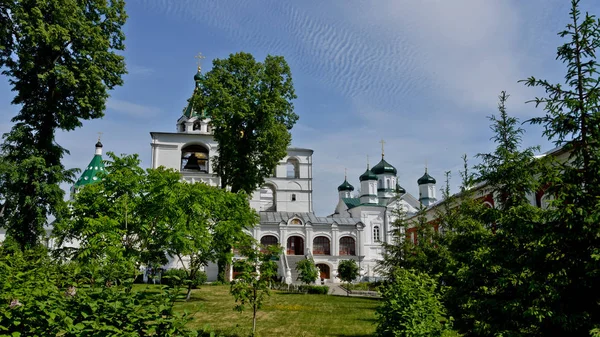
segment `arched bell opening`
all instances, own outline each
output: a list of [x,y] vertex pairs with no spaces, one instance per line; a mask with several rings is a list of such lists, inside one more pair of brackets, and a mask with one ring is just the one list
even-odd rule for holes
[[208,173],[209,157],[209,151],[204,146],[200,145],[188,145],[182,149],[181,164],[181,171],[196,172]]
[[277,211],[276,202],[276,190],[274,186],[270,184],[264,184],[260,189],[260,211],[264,211],[273,212]]

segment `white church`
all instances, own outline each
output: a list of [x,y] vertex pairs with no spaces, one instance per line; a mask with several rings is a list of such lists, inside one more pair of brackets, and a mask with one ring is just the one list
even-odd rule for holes
[[[360,177],[360,195],[354,193],[354,188],[346,179],[338,188],[339,200],[332,214],[327,216],[318,216],[313,212],[312,181],[313,176],[312,163],[313,150],[309,149],[290,147],[271,177],[266,178],[264,185],[251,196],[250,204],[260,215],[260,223],[250,230],[255,239],[266,246],[276,244],[284,247],[284,253],[280,260],[279,274],[288,283],[296,281],[295,265],[299,260],[312,257],[320,270],[323,282],[340,282],[336,277],[338,262],[347,259],[355,259],[359,265],[361,276],[365,278],[378,277],[375,268],[377,262],[382,256],[382,242],[391,242],[391,225],[395,219],[395,210],[402,209],[409,214],[416,213],[421,203],[426,206],[436,201],[435,181],[427,172],[418,180],[420,195],[418,200],[399,185],[396,169],[382,157],[380,162],[371,168],[367,167]],[[220,187],[220,177],[214,173],[211,158],[218,154],[218,145],[214,140],[209,117],[193,110],[189,104],[175,124],[175,132],[151,132],[152,168],[164,167],[178,170],[185,182],[200,182]],[[209,280],[216,280],[216,268],[210,265],[207,271]],[[199,71],[194,78],[197,83],[201,76]]]
[[[384,159],[383,148],[381,161],[370,169],[368,164],[365,171],[360,177],[360,193],[345,179],[338,187],[339,200],[332,214],[318,217],[313,210],[313,180],[312,159],[313,149],[290,147],[271,177],[266,178],[264,185],[252,194],[250,204],[260,215],[260,223],[249,231],[257,241],[264,245],[281,245],[285,250],[279,261],[279,276],[288,284],[296,281],[297,275],[295,268],[298,261],[312,257],[320,270],[323,283],[339,283],[336,273],[339,261],[350,259],[357,261],[362,279],[373,279],[378,277],[375,266],[382,256],[382,242],[392,242],[392,224],[399,208],[408,215],[415,214],[421,205],[428,206],[436,201],[436,181],[427,172],[418,180],[419,190],[419,200],[407,192],[398,182],[397,169]],[[152,168],[163,166],[179,171],[183,180],[193,183],[200,182],[220,187],[220,177],[214,173],[211,158],[218,154],[218,145],[214,140],[209,117],[195,112],[189,104],[175,124],[175,132],[151,132]],[[72,195],[82,186],[98,182],[97,173],[103,171],[102,144],[98,140],[93,158],[71,190]],[[217,279],[217,265],[210,265],[205,269],[209,281]],[[179,262],[173,259],[165,268],[180,267]],[[194,77],[197,83],[201,76],[199,71]],[[51,228],[47,227],[47,236],[51,234]],[[0,242],[5,234],[0,231]]]

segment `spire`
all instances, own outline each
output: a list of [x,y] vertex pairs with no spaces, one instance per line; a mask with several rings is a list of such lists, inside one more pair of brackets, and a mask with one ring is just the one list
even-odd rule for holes
[[[95,183],[99,181],[98,173],[103,172],[105,168],[104,163],[102,157],[102,149],[103,145],[100,141],[100,136],[95,146],[95,155],[85,169],[80,177],[74,185],[74,188],[77,189],[84,185]],[[99,136],[103,133],[99,132]]]
[[201,65],[202,59],[205,59],[205,55],[204,57],[200,51],[195,57],[197,60],[197,64],[198,74],[202,73],[201,72]]
[[384,157],[384,146],[385,142],[382,138],[380,142],[381,144],[381,154],[383,160]]

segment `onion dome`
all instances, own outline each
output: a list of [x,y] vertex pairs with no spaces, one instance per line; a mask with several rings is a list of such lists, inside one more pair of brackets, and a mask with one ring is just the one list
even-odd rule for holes
[[95,145],[96,151],[94,156],[83,172],[81,176],[74,185],[75,189],[81,187],[85,185],[92,184],[100,181],[98,175],[100,172],[104,172],[105,168],[104,163],[102,157],[102,144],[99,140]]
[[427,170],[426,168],[424,175],[420,178],[418,180],[418,185],[429,184],[436,184],[436,180],[428,174]]
[[199,68],[197,72],[194,76],[194,81],[197,82],[201,81],[202,80],[202,76],[200,68]]
[[396,175],[398,170],[386,161],[382,157],[381,161],[376,165],[372,168],[372,172],[377,175],[384,174],[392,174]]
[[406,190],[398,184],[396,186],[396,193],[403,194],[407,193],[406,192]]
[[339,186],[337,187],[338,191],[353,191],[354,189],[354,187],[346,181],[348,180],[346,178],[343,183]]
[[376,180],[378,179],[376,175],[370,170],[368,166],[367,165],[367,169],[359,178],[360,181],[372,180]]

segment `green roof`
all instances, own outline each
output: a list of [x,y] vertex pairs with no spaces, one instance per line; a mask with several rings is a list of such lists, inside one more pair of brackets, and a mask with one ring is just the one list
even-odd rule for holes
[[406,193],[406,190],[398,184],[396,186],[396,193],[402,193],[402,194]]
[[377,180],[377,176],[367,167],[367,169],[359,178],[360,181],[371,180]]
[[387,173],[396,175],[397,171],[395,167],[394,167],[382,158],[381,161],[371,169],[373,173],[378,175]]
[[83,172],[81,176],[77,181],[74,186],[76,188],[81,187],[85,185],[92,184],[100,181],[97,175],[100,172],[105,172],[105,167],[103,162],[102,155],[96,154]]
[[369,206],[374,207],[372,206],[379,207],[377,206],[385,207],[387,204],[387,200],[378,200],[378,203],[362,203],[360,202],[360,198],[342,198],[342,200],[346,205],[349,209],[360,206]]
[[188,117],[188,118],[200,116],[201,117],[207,117],[206,109],[203,109],[201,113],[197,113],[193,108],[192,99],[196,92],[199,88],[202,88],[200,82],[202,80],[203,76],[200,71],[199,69],[198,71],[194,76],[195,85],[194,90],[192,96],[188,101],[188,104],[184,110],[184,116]]
[[338,187],[338,191],[353,191],[354,189],[354,187],[346,181],[348,180],[346,178],[343,183],[339,186]]
[[427,169],[426,168],[424,175],[420,178],[418,180],[418,185],[427,184],[435,184],[436,182],[436,180],[427,173]]

